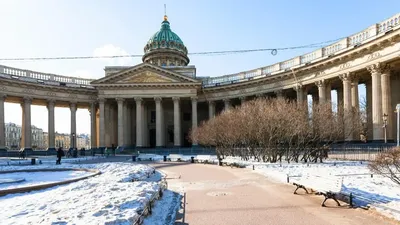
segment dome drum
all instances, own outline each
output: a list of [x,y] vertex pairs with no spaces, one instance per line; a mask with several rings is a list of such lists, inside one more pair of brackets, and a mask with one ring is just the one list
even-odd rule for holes
[[177,53],[176,51],[167,49],[160,49],[158,50],[154,50],[144,56],[143,57],[143,62],[161,66],[183,66],[188,65],[189,61],[189,58],[185,55],[181,53]]

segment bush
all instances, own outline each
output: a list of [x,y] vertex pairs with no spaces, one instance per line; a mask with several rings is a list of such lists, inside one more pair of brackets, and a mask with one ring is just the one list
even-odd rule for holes
[[400,148],[396,147],[391,149],[390,150],[379,153],[376,159],[376,160],[369,164],[369,167],[372,172],[379,174],[390,179],[394,182],[400,185]]

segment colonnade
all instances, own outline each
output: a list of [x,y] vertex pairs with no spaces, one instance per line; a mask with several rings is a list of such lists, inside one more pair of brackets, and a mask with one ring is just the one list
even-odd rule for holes
[[[144,105],[144,101],[154,100],[155,106],[155,133],[156,147],[162,147],[166,146],[165,133],[165,125],[163,101],[166,100],[172,100],[173,104],[173,140],[174,146],[178,147],[182,146],[182,133],[181,120],[182,116],[181,109],[181,101],[185,98],[175,97],[170,98],[156,97],[152,99],[138,97],[134,97],[135,104],[135,117],[129,110],[127,102],[132,99],[116,98],[115,100],[117,103],[117,142],[118,146],[124,146],[129,145],[133,142],[130,140],[131,135],[128,133],[132,131],[131,123],[127,121],[130,118],[135,118],[135,127],[136,135],[135,146],[139,148],[148,146],[147,123],[148,120],[147,115],[147,111]],[[110,104],[115,99],[107,99],[101,98],[98,100],[99,106],[99,147],[105,147],[110,144],[107,142],[107,127],[106,123],[107,111]],[[191,128],[196,129],[198,125],[197,101],[197,97],[191,97]],[[193,145],[197,145],[197,143],[192,143]]]
[[[21,138],[21,147],[26,150],[32,150],[32,142],[31,115],[32,97],[23,97],[21,103],[22,115]],[[46,106],[48,110],[48,150],[55,150],[55,112],[56,100],[52,99],[49,99]],[[70,117],[71,124],[70,135],[71,147],[77,145],[76,120],[77,102],[70,102],[69,106],[71,113],[71,119]],[[1,94],[0,97],[0,149],[5,149],[5,134],[4,105],[7,95]],[[95,122],[96,118],[95,114],[91,114],[91,146],[96,148],[96,127]],[[92,103],[92,108],[89,110],[95,110],[95,103]]]

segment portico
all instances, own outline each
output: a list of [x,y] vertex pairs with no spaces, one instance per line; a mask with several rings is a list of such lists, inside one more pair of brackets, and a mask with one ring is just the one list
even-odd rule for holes
[[[197,126],[197,91],[201,89],[201,83],[197,80],[151,64],[143,63],[136,66],[128,68],[116,73],[110,74],[99,80],[92,82],[92,85],[99,89],[99,97],[100,107],[100,140],[105,140],[105,142],[100,142],[98,147],[119,146],[154,147],[178,147],[183,146],[186,138],[183,134],[187,135],[189,131]],[[189,120],[186,116],[190,113]],[[110,121],[107,125],[104,121]],[[104,126],[104,132],[101,130]],[[108,119],[104,120],[103,117]]]

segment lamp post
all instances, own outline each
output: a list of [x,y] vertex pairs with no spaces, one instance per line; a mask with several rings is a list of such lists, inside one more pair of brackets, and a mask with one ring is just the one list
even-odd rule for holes
[[384,136],[384,143],[387,143],[387,119],[388,115],[385,113],[383,116],[383,120]]
[[400,104],[397,104],[396,108],[397,116],[397,147],[400,147],[399,143],[400,135]]

